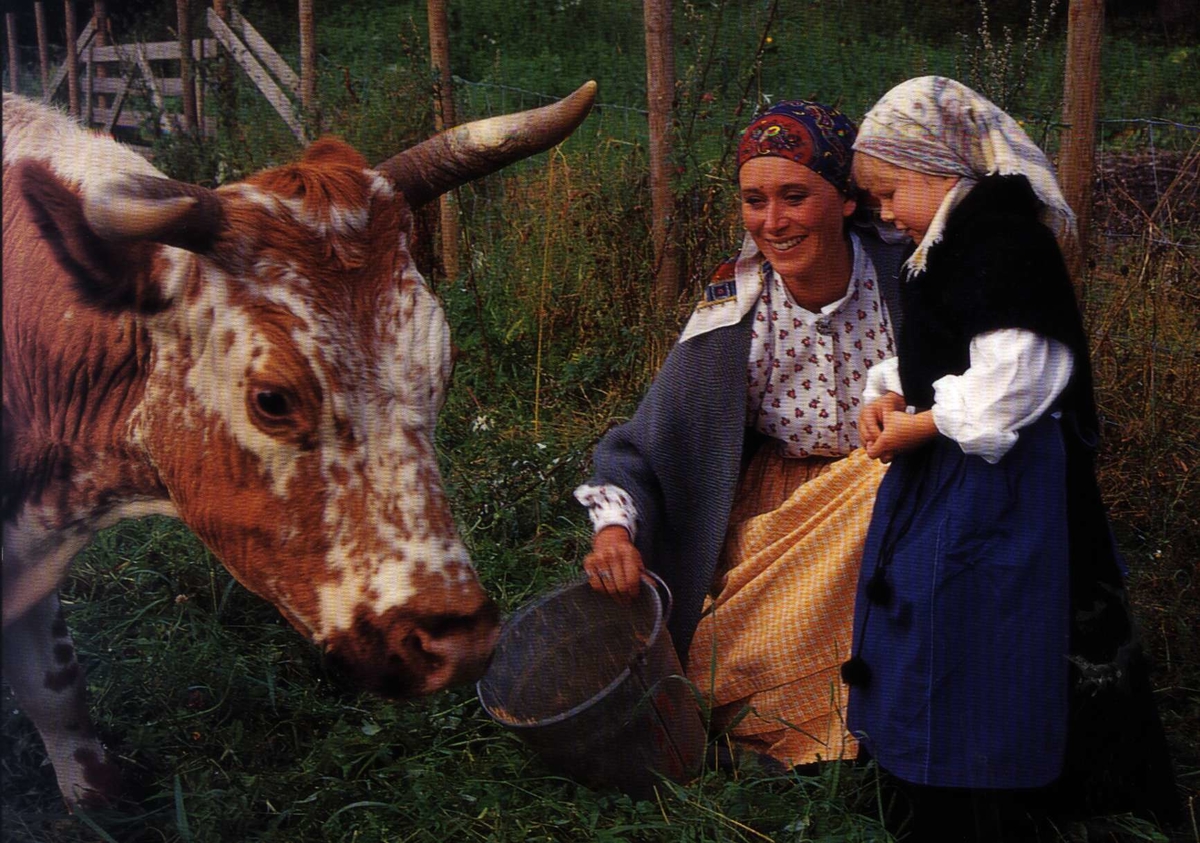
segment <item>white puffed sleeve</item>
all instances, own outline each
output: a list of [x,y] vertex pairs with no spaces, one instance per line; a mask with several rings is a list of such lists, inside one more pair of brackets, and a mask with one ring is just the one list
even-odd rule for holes
[[584,484],[575,489],[574,496],[578,502],[588,509],[590,519],[595,533],[608,526],[620,526],[625,528],[633,541],[636,537],[637,509],[631,497],[626,491],[615,485],[592,485]]
[[1024,329],[1001,329],[981,334],[972,339],[969,349],[970,366],[961,376],[948,375],[934,382],[934,404],[931,410],[938,431],[957,442],[965,453],[980,456],[990,463],[997,463],[1017,440],[1017,431],[1035,421],[1051,408],[1069,381],[1074,367],[1073,353],[1061,342]]

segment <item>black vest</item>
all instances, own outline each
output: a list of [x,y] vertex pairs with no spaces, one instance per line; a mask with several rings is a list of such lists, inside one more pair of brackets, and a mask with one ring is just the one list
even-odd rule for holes
[[1096,423],[1091,372],[1086,337],[1065,262],[1052,232],[1038,220],[1039,201],[1024,176],[989,176],[981,179],[949,216],[941,241],[928,251],[926,271],[913,278],[905,269],[901,282],[902,303],[909,329],[901,335],[898,350],[900,376],[907,403],[925,409],[933,404],[933,382],[944,375],[961,375],[968,367],[970,339],[988,331],[1006,328],[1026,329],[1062,342],[1075,354],[1075,372],[1059,403],[1061,409],[1070,411],[1089,440],[1094,438]]

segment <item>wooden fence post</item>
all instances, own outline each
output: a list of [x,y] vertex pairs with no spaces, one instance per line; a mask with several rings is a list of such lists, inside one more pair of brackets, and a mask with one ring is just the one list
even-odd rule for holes
[[[453,94],[449,49],[447,10],[445,0],[427,0],[427,11],[432,65],[436,75],[436,85],[434,96],[435,131],[440,132],[456,125],[456,118]],[[447,279],[453,281],[459,275],[459,223],[455,199],[452,192],[439,197],[442,267]]]
[[301,105],[306,123],[319,135],[319,118],[317,114],[316,87],[316,52],[314,7],[313,0],[299,0],[299,5],[301,84]]
[[181,94],[183,114],[183,124],[186,132],[196,133],[198,125],[198,119],[195,86],[190,0],[176,0],[178,38],[180,46],[180,64]]
[[[95,30],[95,35],[93,43],[96,47],[109,47],[107,3],[103,0],[94,0],[93,7],[93,18]],[[102,63],[98,63],[89,70],[95,79],[106,79],[108,75],[108,67]],[[111,105],[111,98],[102,94],[97,97],[97,104],[101,109],[108,110]]]
[[35,0],[35,18],[37,35],[41,85],[43,96],[49,85],[49,53],[44,4],[43,0]]
[[649,117],[649,146],[652,211],[652,236],[655,260],[654,298],[659,306],[674,307],[681,290],[681,271],[674,213],[674,201],[670,160],[675,80],[673,48],[672,0],[644,0],[645,39]]
[[77,45],[78,30],[75,5],[74,0],[64,0],[65,14],[66,58],[68,86],[68,109],[71,116],[78,119],[80,114],[80,100]]
[[10,83],[10,89],[15,93],[19,93],[19,59],[17,54],[18,46],[16,14],[8,11],[5,15],[7,34],[9,79]]
[[1065,198],[1076,214],[1078,237],[1068,250],[1067,263],[1078,294],[1082,283],[1091,219],[1100,72],[1100,61],[1104,16],[1104,0],[1070,0],[1064,86],[1063,121],[1067,127],[1059,163],[1059,173]]

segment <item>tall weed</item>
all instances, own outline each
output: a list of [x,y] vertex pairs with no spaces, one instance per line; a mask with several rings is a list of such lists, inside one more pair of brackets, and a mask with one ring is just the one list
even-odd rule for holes
[[1022,33],[1018,34],[1012,26],[1004,25],[999,32],[994,32],[988,0],[978,0],[980,22],[973,35],[962,34],[965,70],[961,80],[986,96],[1007,112],[1023,106],[1025,90],[1060,4],[1059,0],[1049,0],[1044,8],[1039,8],[1039,0],[1029,0],[1028,16]]

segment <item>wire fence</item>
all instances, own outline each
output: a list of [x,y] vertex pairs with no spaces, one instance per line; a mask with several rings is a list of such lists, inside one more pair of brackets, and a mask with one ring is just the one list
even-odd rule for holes
[[[1122,191],[1148,213],[1160,202],[1174,183],[1197,174],[1182,171],[1186,167],[1196,168],[1200,146],[1200,126],[1157,118],[1127,118],[1099,120],[1096,166],[1097,187],[1101,191]],[[544,105],[555,100],[556,96],[515,86],[468,80],[457,76],[453,78],[459,120],[477,119]],[[617,103],[598,103],[582,129],[589,138],[609,138],[633,144],[644,144],[648,141],[647,109]],[[1053,156],[1064,125],[1044,116],[1023,120],[1031,136],[1038,138]],[[1153,238],[1154,243],[1193,251],[1200,248],[1200,229],[1178,226],[1175,239]],[[1105,237],[1119,240],[1139,236],[1121,227],[1119,219],[1107,214],[1101,221],[1109,227],[1100,232]],[[746,120],[736,123],[717,120],[706,131],[724,137],[740,132]]]
[[[1099,120],[1096,172],[1099,191],[1112,190],[1127,193],[1144,210],[1154,208],[1172,185],[1189,174],[1181,172],[1182,166],[1196,167],[1200,126],[1152,117]],[[469,120],[537,107],[555,101],[559,96],[518,86],[465,79],[458,76],[453,77],[459,120]],[[644,147],[648,140],[647,108],[622,103],[598,102],[573,143],[610,141]],[[1024,121],[1027,131],[1054,155],[1063,125],[1047,115],[1033,115]],[[42,87],[36,72],[37,47],[18,46],[20,75],[16,89],[37,95]],[[1152,242],[1193,252],[1200,248],[1200,234],[1195,227],[1175,226],[1173,237],[1156,237]],[[734,121],[715,115],[709,119],[703,131],[712,138],[725,139],[738,135],[746,120]],[[1107,227],[1102,236],[1116,240],[1139,237],[1122,224],[1121,216],[1106,215],[1101,220]],[[51,64],[57,64],[65,52],[60,45],[50,44]],[[370,96],[371,79],[358,80],[363,96]],[[3,72],[4,86],[13,91],[6,68]]]
[[[1127,294],[1118,288],[1132,283],[1128,276],[1129,252],[1154,252],[1153,270],[1161,277],[1142,281],[1147,288],[1138,296],[1163,295],[1154,285],[1163,281],[1169,288],[1166,295],[1175,305],[1195,311],[1195,297],[1200,296],[1200,148],[1200,126],[1158,118],[1103,119],[1098,124],[1094,198],[1095,205],[1090,236],[1092,260],[1091,293],[1109,299]],[[476,119],[543,105],[556,99],[554,95],[514,86],[454,78],[459,120]],[[616,103],[600,103],[572,140],[575,145],[614,142],[644,147],[648,140],[647,109]],[[1200,356],[1200,346],[1194,332],[1170,338],[1160,337],[1147,351],[1178,359],[1193,360]],[[1035,116],[1023,120],[1027,131],[1055,156],[1064,125],[1052,118]],[[736,124],[716,118],[704,130],[719,140],[739,135],[745,121]],[[471,213],[488,217],[503,211],[487,207],[488,196],[471,197]],[[1108,332],[1107,340],[1124,345],[1142,341],[1118,330]]]
[[[1153,227],[1150,236],[1141,230],[1146,219],[1180,182],[1189,183],[1194,193],[1200,146],[1200,126],[1154,117],[1137,117],[1099,120],[1096,168],[1097,201],[1105,206],[1095,219],[1094,234],[1112,242],[1139,240],[1194,255],[1200,247],[1200,224],[1193,213]],[[558,95],[518,86],[463,78],[453,77],[458,117],[463,121],[537,107],[557,100]],[[600,102],[569,143],[576,148],[583,144],[612,143],[644,149],[648,141],[648,109],[620,102]],[[712,153],[736,138],[751,115],[737,117],[710,110],[700,133]],[[1030,134],[1054,156],[1063,126],[1054,116],[1030,115],[1022,121]],[[36,95],[42,90],[36,69],[36,48],[22,45],[19,49],[19,90]],[[370,97],[378,80],[365,77],[354,81],[364,99]],[[50,45],[52,62],[58,62],[63,52],[59,45]],[[11,87],[5,67],[4,87]],[[332,74],[339,69],[331,66],[322,69]],[[732,172],[716,175],[732,178]]]

